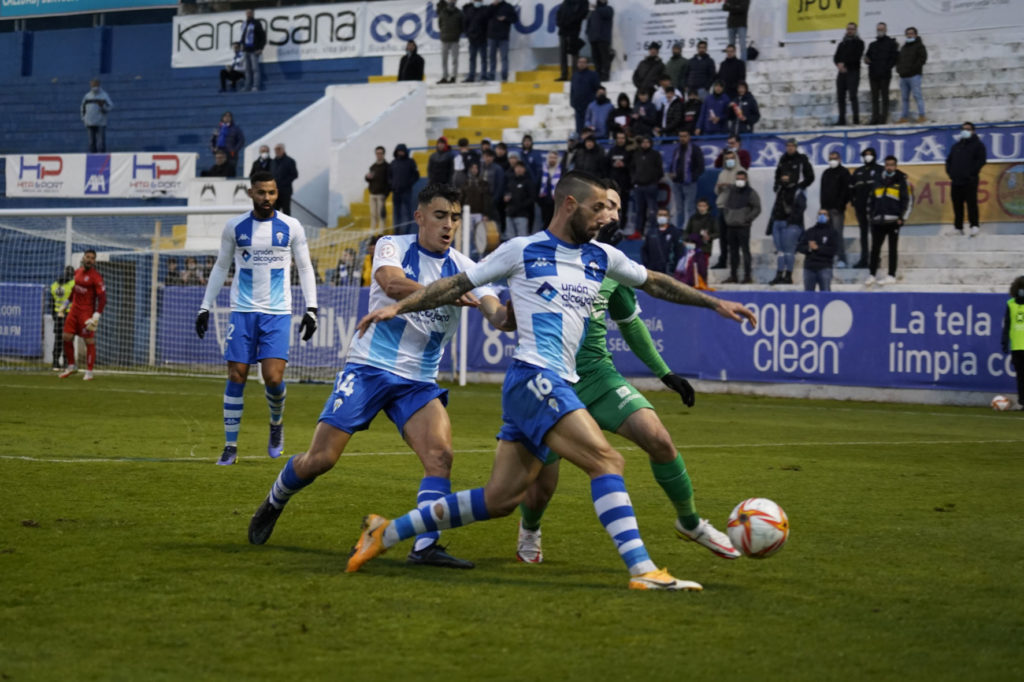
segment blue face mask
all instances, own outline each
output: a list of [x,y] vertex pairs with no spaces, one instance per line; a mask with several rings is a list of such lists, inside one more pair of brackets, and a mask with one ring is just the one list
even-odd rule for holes
[[959,135],[961,139],[965,140],[970,139],[971,135],[972,135],[972,131],[968,130],[961,130],[960,134]]
[[828,223],[830,218],[826,215],[820,214],[817,217],[817,223],[823,225]]
[[894,171],[887,170],[883,172],[885,177],[890,177],[894,176],[895,172],[895,171]]
[[916,37],[908,37],[910,36],[906,37],[906,42],[908,43],[912,43],[916,41]]

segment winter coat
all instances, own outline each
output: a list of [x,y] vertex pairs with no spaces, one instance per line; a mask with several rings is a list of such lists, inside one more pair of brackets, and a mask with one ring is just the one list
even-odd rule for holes
[[869,199],[868,214],[873,224],[892,223],[901,219],[905,221],[909,216],[913,207],[913,198],[910,192],[907,177],[902,171],[896,170],[892,177],[886,177],[884,171],[877,177]]
[[[804,268],[813,271],[817,271],[832,267],[834,257],[838,249],[840,237],[830,221],[823,224],[816,223],[801,234],[796,247],[797,251],[806,255],[804,262]],[[809,242],[815,241],[818,247],[815,251],[810,250]]]
[[780,179],[783,174],[788,174],[791,179],[795,180],[801,189],[806,189],[813,181],[815,177],[814,171],[807,156],[797,151],[795,154],[784,153],[780,158],[775,173],[774,190],[778,191],[780,184]]
[[805,191],[794,185],[778,189],[776,196],[776,200],[771,211],[770,220],[767,234],[771,233],[772,223],[776,221],[784,221],[788,224],[798,226],[803,230],[803,219],[807,203]]
[[865,55],[869,61],[868,69],[870,79],[890,79],[899,55],[899,46],[896,40],[888,36],[874,40],[868,47]]
[[235,171],[235,167],[233,162],[229,160],[224,163],[219,165],[215,164],[208,169],[201,171],[200,176],[203,177],[220,177],[227,178],[234,177]]
[[251,165],[249,173],[249,177],[258,172],[269,172],[271,163],[270,158],[265,159],[257,158]]
[[676,97],[672,101],[668,106],[661,119],[661,136],[675,136],[683,127],[685,122],[684,107],[683,99]]
[[439,0],[436,7],[440,38],[441,42],[458,42],[463,32],[463,13],[458,7],[456,0],[451,0],[449,3],[444,0]]
[[686,170],[685,163],[687,151],[690,157],[689,161],[690,183],[696,183],[705,170],[705,162],[703,150],[692,140],[686,149],[680,143],[675,146],[669,165],[669,172],[674,174],[672,181],[679,184],[685,184]]
[[746,80],[746,66],[745,62],[737,57],[727,58],[720,63],[716,78],[723,83],[725,92],[732,98],[736,96],[738,83]]
[[478,175],[469,177],[461,190],[462,202],[470,207],[471,213],[493,216],[493,192],[486,182]]
[[608,134],[607,124],[609,115],[613,109],[613,104],[605,97],[604,103],[600,103],[596,99],[588,105],[585,113],[584,126],[594,128],[596,138],[606,138]]
[[896,68],[898,73],[901,78],[908,78],[922,74],[924,65],[927,61],[927,51],[919,35],[914,42],[905,43],[901,48],[898,55]]
[[[708,94],[703,103],[700,117],[696,126],[701,135],[709,135],[726,132],[728,128],[728,120],[730,98],[724,93],[717,95],[712,92]],[[713,111],[720,120],[713,122],[710,115]]]
[[424,76],[424,69],[425,63],[423,57],[419,55],[415,50],[411,53],[407,53],[401,58],[397,76],[397,81],[422,81]]
[[977,182],[981,168],[987,163],[987,152],[985,146],[975,133],[969,139],[956,142],[952,147],[945,163],[947,175],[954,185],[965,185]]
[[656,56],[647,56],[639,63],[633,73],[632,80],[635,87],[639,90],[653,91],[657,86],[664,71],[664,64],[660,58]]
[[630,125],[631,117],[633,109],[629,108],[619,108],[617,107],[609,112],[606,121],[606,127],[611,138],[618,132],[623,131],[623,126],[618,123],[615,119],[622,118],[626,121],[625,125]]
[[592,149],[587,149],[586,145],[584,145],[581,153],[577,155],[575,163],[575,170],[584,171],[600,178],[606,177],[608,170],[608,161],[603,150],[599,145],[595,144]]
[[702,55],[697,54],[689,60],[686,87],[691,90],[710,89],[715,77],[716,67],[714,60],[707,54]]
[[748,185],[742,188],[732,186],[725,195],[724,212],[724,220],[726,225],[732,227],[749,227],[761,212],[761,202],[758,193]]
[[558,27],[558,36],[578,37],[584,20],[587,16],[589,9],[588,0],[564,0],[559,7],[556,14],[556,23]]
[[245,143],[244,133],[240,127],[233,123],[228,126],[223,138],[222,144],[218,145],[218,140],[221,136],[218,134],[211,135],[211,149],[223,148],[226,151],[230,160],[234,163],[239,152],[244,149]]
[[738,28],[747,26],[747,18],[750,2],[750,0],[725,0],[722,9],[728,12],[727,24],[727,28]]
[[654,127],[660,123],[657,110],[651,101],[646,102],[638,102],[634,110],[638,117],[631,121],[630,128],[634,134],[648,136],[652,134]]
[[476,45],[486,44],[487,36],[487,27],[493,7],[489,5],[478,7],[468,3],[463,9],[463,19],[464,31],[471,44]]
[[246,38],[247,28],[250,22],[246,20],[242,27],[240,40],[243,51],[248,52],[259,52],[264,49],[266,42],[266,35],[265,30],[259,20],[253,18],[252,23],[254,24],[253,41],[253,45],[246,45],[245,36]]
[[648,231],[644,238],[644,243],[642,249],[642,264],[650,270],[663,273],[670,274],[674,271],[676,264],[684,252],[682,231],[670,224],[663,231],[658,225]]
[[841,165],[835,168],[828,168],[822,174],[820,184],[820,207],[824,209],[844,211],[852,196],[852,179],[848,169]]
[[595,94],[600,84],[600,79],[598,74],[589,68],[581,71],[576,71],[572,76],[570,86],[570,104],[573,109],[578,110],[585,110],[590,103],[595,100]]
[[370,179],[367,181],[370,195],[386,195],[390,193],[389,174],[389,165],[386,160],[381,162],[372,164],[369,169]]
[[112,101],[107,93],[100,87],[95,93],[91,88],[83,98],[80,109],[80,115],[84,125],[88,127],[105,127],[107,124],[107,114],[113,107]]
[[529,217],[533,215],[533,209],[536,196],[533,183],[527,173],[521,176],[512,174],[508,179],[506,192],[510,197],[506,205],[506,217]]
[[630,172],[634,185],[639,186],[652,185],[659,182],[663,174],[663,161],[660,152],[652,146],[649,150],[641,147],[633,152],[632,162]]
[[[729,116],[731,131],[735,134],[752,133],[756,124],[758,123],[761,117],[758,104],[753,95],[748,92],[740,96],[734,97],[729,108]],[[743,114],[744,120],[739,119],[739,113]]]
[[703,106],[699,99],[696,100],[688,98],[685,102],[683,107],[684,117],[683,129],[694,135],[701,112]]
[[713,214],[709,212],[703,215],[699,213],[694,213],[688,220],[685,231],[686,236],[699,235],[706,230],[708,237],[704,244],[704,251],[710,254],[711,246],[711,242],[719,236],[719,222]]
[[848,72],[859,72],[861,62],[864,52],[864,44],[862,39],[858,36],[850,37],[845,36],[838,44],[832,61],[837,65],[844,64]]
[[[408,149],[406,144],[396,144],[394,157],[389,166],[389,183],[394,193],[401,193],[411,190],[420,177],[419,171],[415,162],[408,155]],[[398,156],[399,152],[404,152],[405,156]]]
[[519,153],[520,159],[527,167],[528,174],[535,185],[539,182],[544,166],[546,162],[544,153],[534,148],[527,151],[521,148]]
[[497,162],[494,162],[489,165],[483,162],[480,167],[480,175],[487,183],[491,189],[493,202],[496,207],[502,204],[505,187],[505,172]]
[[510,31],[517,18],[516,10],[513,6],[504,0],[494,7],[487,24],[487,38],[490,40],[505,41],[509,40]]
[[451,183],[452,178],[454,171],[454,152],[448,148],[443,151],[435,151],[429,156],[427,172],[428,182],[432,183],[447,184]]
[[[632,161],[632,151],[623,146],[614,145],[607,151],[607,157],[609,165],[609,177],[617,183],[620,188],[628,188],[632,187],[630,169]],[[619,167],[614,164],[620,161],[623,165]]]
[[851,184],[852,200],[855,210],[859,210],[866,211],[868,206],[871,194],[877,177],[881,174],[883,167],[877,163],[872,163],[863,165],[854,170]]
[[587,39],[591,42],[606,42],[610,43],[612,39],[612,29],[614,17],[614,9],[609,5],[597,5],[591,12],[587,20],[587,27],[586,31]]
[[271,159],[270,170],[274,177],[279,191],[282,194],[290,193],[293,189],[292,185],[299,175],[296,164],[294,159],[286,154]]
[[664,69],[664,73],[672,79],[672,85],[678,90],[685,93],[687,76],[689,67],[689,61],[681,55],[674,55],[665,62]]

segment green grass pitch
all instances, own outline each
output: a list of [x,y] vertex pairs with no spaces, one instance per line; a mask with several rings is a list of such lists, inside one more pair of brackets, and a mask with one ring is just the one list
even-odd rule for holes
[[[475,571],[455,571],[405,565],[406,543],[351,576],[342,570],[365,512],[396,516],[412,507],[421,473],[417,460],[383,416],[360,435],[334,470],[292,500],[266,547],[247,545],[246,524],[282,466],[265,455],[267,409],[260,385],[248,386],[238,465],[220,468],[222,380],[102,375],[90,384],[43,374],[0,373],[0,680],[588,680],[1004,680],[1024,678],[1023,418],[979,409],[704,396],[688,411],[670,393],[649,394],[688,463],[701,512],[722,529],[731,507],[748,496],[769,496],[787,509],[793,529],[788,545],[771,559],[726,561],[674,538],[670,505],[654,482],[644,455],[618,438],[627,459],[626,479],[652,559],[678,576],[703,582],[703,593],[641,593],[626,590],[627,573],[593,512],[586,478],[568,464],[544,523],[545,563],[529,566],[515,562],[516,520],[513,516],[445,533],[451,553],[477,561]],[[498,386],[452,388],[455,490],[486,482],[501,412]],[[329,387],[292,384],[286,410],[286,453],[305,448]]]

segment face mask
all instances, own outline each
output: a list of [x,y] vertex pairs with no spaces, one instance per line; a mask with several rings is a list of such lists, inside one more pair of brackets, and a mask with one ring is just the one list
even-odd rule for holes
[[906,41],[908,44],[916,41],[916,37],[908,37],[910,36],[906,37]]
[[867,154],[862,157],[864,161],[864,163],[869,164],[873,163],[875,159],[875,156],[871,154]]
[[729,159],[725,161],[725,165],[727,168],[731,168],[735,167],[736,163],[737,162],[733,159]]
[[886,37],[886,33],[883,31],[879,31],[881,32],[877,32],[877,36],[880,40],[881,39]]
[[261,152],[259,156],[260,160],[265,160],[269,158],[269,153],[265,152]]
[[735,183],[736,187],[741,188],[745,187],[747,183],[747,181],[746,180],[738,179]]
[[829,167],[832,168],[837,168],[840,164],[839,160],[831,159],[828,162]]
[[895,172],[895,171],[886,170],[884,173],[885,177],[889,178],[890,177],[894,176]]
[[820,224],[827,224],[829,221],[829,217],[825,215],[819,214],[817,217],[817,223]]
[[962,130],[960,133],[960,138],[964,140],[970,139],[972,135],[972,131],[968,130]]
[[667,225],[668,223],[668,217],[666,216],[657,216],[657,221],[658,225]]

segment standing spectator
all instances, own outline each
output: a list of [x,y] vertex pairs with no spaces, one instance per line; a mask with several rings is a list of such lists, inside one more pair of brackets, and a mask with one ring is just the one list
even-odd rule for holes
[[651,138],[643,135],[640,139],[640,148],[633,153],[630,175],[633,182],[637,214],[635,234],[638,238],[642,238],[647,227],[653,224],[657,208],[658,185],[663,174],[663,162],[660,152],[653,148]]
[[422,81],[424,77],[425,60],[419,55],[415,41],[409,40],[407,43],[405,53],[400,61],[397,76],[397,81]]
[[[684,239],[694,244],[697,250],[695,255],[698,273],[706,281],[708,277],[708,265],[712,250],[713,241],[719,236],[718,220],[711,214],[709,201],[703,197],[696,201],[696,211],[690,216],[684,231]],[[689,284],[686,275],[684,273],[684,281]]]
[[897,72],[900,77],[900,85],[902,104],[901,117],[898,122],[903,123],[909,122],[910,99],[912,95],[916,101],[918,112],[917,122],[922,123],[927,121],[922,90],[922,79],[923,67],[927,60],[927,51],[915,28],[910,26],[905,32],[905,42],[899,52],[897,60]]
[[616,106],[609,114],[606,124],[610,137],[614,138],[619,132],[628,132],[633,111],[628,95],[621,92],[617,99]]
[[269,145],[261,145],[259,148],[259,153],[257,159],[254,160],[250,168],[249,177],[258,172],[264,171],[269,172],[271,167],[270,150]]
[[504,224],[504,193],[506,184],[504,171],[500,165],[495,162],[496,155],[493,149],[482,152],[482,163],[480,169],[480,175],[491,191],[493,215],[499,221],[499,226]]
[[761,214],[761,201],[756,191],[748,185],[747,171],[739,170],[736,174],[735,184],[725,193],[724,222],[728,229],[730,277],[724,283],[737,283],[741,281],[737,278],[740,255],[742,254],[744,276],[741,283],[746,284],[753,283],[751,272],[750,231],[752,223]]
[[700,147],[691,142],[690,132],[683,130],[678,132],[678,141],[671,158],[668,175],[672,181],[672,190],[673,200],[676,212],[676,225],[685,225],[689,216],[695,212],[699,178],[703,174],[705,167],[704,155]]
[[607,97],[606,90],[603,86],[599,86],[595,94],[595,98],[586,108],[584,119],[584,127],[593,130],[595,137],[599,139],[606,139],[608,136],[608,124],[609,116],[614,108],[611,102]]
[[806,208],[806,194],[787,173],[782,175],[770,217],[767,233],[772,236],[777,255],[777,272],[774,279],[769,282],[770,285],[793,283],[792,277],[795,261],[796,246],[803,229],[803,219]]
[[570,89],[570,104],[575,112],[576,132],[580,134],[585,126],[587,108],[595,99],[597,91],[601,88],[598,74],[588,67],[587,57],[578,57],[576,71],[572,74]]
[[538,185],[544,164],[544,153],[534,148],[533,139],[530,134],[524,134],[520,147],[520,159],[526,165],[528,174],[533,182],[535,187]]
[[644,243],[642,249],[642,264],[652,271],[670,274],[674,272],[676,264],[685,252],[682,231],[670,223],[668,209],[662,208],[657,211],[656,226],[648,230],[644,237]]
[[338,261],[337,265],[331,271],[329,282],[335,286],[360,286],[361,282],[361,269],[358,263],[358,254],[354,248],[349,247],[344,249],[341,256]]
[[798,151],[796,138],[789,138],[786,143],[785,153],[780,158],[775,173],[775,180],[773,190],[777,192],[781,184],[782,175],[786,175],[802,189],[805,189],[812,184],[815,177],[813,168],[807,156]]
[[609,166],[609,178],[618,185],[622,203],[621,208],[624,227],[629,221],[629,202],[632,186],[630,171],[633,150],[636,146],[628,144],[626,132],[621,130],[615,134],[613,146],[609,148],[607,155]]
[[529,176],[525,164],[518,162],[513,167],[513,175],[508,179],[506,192],[504,198],[506,206],[506,216],[504,240],[506,241],[515,237],[528,235],[530,219],[532,215],[536,198],[534,185]]
[[716,180],[715,190],[719,221],[719,231],[720,255],[717,262],[711,269],[726,269],[729,258],[729,226],[725,220],[725,209],[729,191],[734,188],[739,173],[742,169],[736,153],[729,148],[723,154],[722,170]]
[[[61,355],[63,349],[62,332],[70,304],[71,296],[74,289],[75,268],[70,265],[64,267],[62,275],[52,282],[48,290],[50,311],[53,324],[52,369],[57,372],[62,368]],[[168,273],[164,283],[170,285],[178,283],[172,280],[170,264],[174,263],[176,272],[176,259],[171,259],[168,264]],[[74,364],[74,357],[65,357],[65,364]]]
[[271,161],[271,166],[270,170],[276,182],[278,193],[276,208],[287,215],[291,216],[291,201],[293,194],[293,183],[299,176],[295,160],[286,154],[284,143],[277,143],[274,148],[274,157]]
[[725,133],[728,129],[729,106],[730,102],[729,98],[724,92],[724,85],[719,81],[715,81],[711,92],[704,99],[700,116],[696,128],[696,135],[712,135]]
[[480,143],[480,150],[479,154],[482,162],[482,157],[485,152],[493,149],[491,140],[488,138],[483,138]]
[[892,70],[896,66],[900,52],[898,42],[887,35],[887,25],[881,21],[876,27],[876,40],[869,45],[864,60],[869,66],[868,71],[870,85],[872,114],[870,125],[883,125],[889,122],[889,92]]
[[566,150],[560,161],[563,170],[563,174],[573,170],[576,156],[582,150],[582,146],[579,142],[579,134],[574,131],[569,134],[566,145]]
[[740,59],[746,63],[747,57],[747,28],[750,0],[725,0],[722,9],[728,12],[727,23],[727,37],[729,44],[739,45]]
[[233,114],[229,111],[225,111],[222,115],[220,122],[213,132],[210,143],[211,151],[215,151],[219,149],[224,151],[231,166],[230,174],[224,177],[235,177],[239,152],[243,150],[245,145],[244,133],[241,128],[234,123]]
[[609,5],[607,0],[598,0],[587,20],[587,37],[590,42],[592,55],[594,60],[595,66],[601,80],[606,81],[610,78],[611,56],[611,45],[614,10]]
[[631,119],[630,132],[637,136],[647,136],[652,135],[659,121],[656,107],[650,100],[650,90],[639,90],[637,94],[637,100]]
[[232,91],[237,90],[237,81],[241,80],[245,78],[245,55],[241,48],[241,44],[236,42],[232,44],[233,56],[231,63],[220,71],[220,87],[219,92],[225,92],[227,88],[227,82],[230,81]]
[[256,91],[260,89],[261,82],[260,57],[266,43],[266,34],[262,24],[254,18],[254,9],[248,9],[244,12],[246,18],[241,30],[241,43],[245,58],[245,68],[246,78],[243,84],[243,90]]
[[487,27],[488,51],[488,68],[486,80],[495,80],[497,72],[497,58],[500,53],[502,63],[501,72],[501,81],[507,81],[509,72],[508,57],[511,25],[516,21],[517,16],[515,8],[504,0],[493,0]]
[[1010,291],[1010,297],[1007,301],[1007,306],[1002,325],[1001,340],[1002,351],[1011,355],[1012,363],[1015,369],[1018,395],[1018,410],[1024,410],[1024,276],[1017,276],[1011,284]]
[[913,200],[905,174],[897,169],[897,159],[890,155],[885,158],[884,169],[876,181],[871,194],[869,204],[869,214],[872,224],[870,274],[865,283],[866,287],[876,284],[875,276],[879,267],[882,242],[888,238],[888,275],[876,281],[880,286],[895,283],[898,258],[898,241],[899,231],[912,211]]
[[370,229],[375,234],[386,229],[386,199],[391,190],[389,178],[389,165],[385,158],[386,152],[384,146],[376,146],[375,151],[375,160],[365,176],[368,186],[370,201]]
[[463,14],[458,8],[456,0],[439,0],[436,7],[441,45],[441,56],[443,75],[438,84],[457,83],[458,69],[459,42],[463,31]]
[[861,154],[863,165],[854,170],[852,181],[852,201],[859,225],[860,235],[860,255],[858,260],[852,267],[860,269],[869,267],[869,238],[871,222],[868,212],[869,204],[875,183],[883,168],[876,161],[876,152],[874,148],[865,148]]
[[754,128],[761,118],[758,104],[753,95],[749,92],[747,83],[742,81],[737,84],[737,95],[729,105],[729,125],[731,132],[735,135],[754,132]]
[[814,225],[802,233],[797,244],[797,251],[805,255],[803,271],[804,290],[810,292],[817,290],[825,292],[831,291],[832,271],[833,260],[841,237],[836,232],[827,210],[823,208],[818,213]]
[[740,167],[748,171],[751,163],[751,157],[749,152],[742,148],[742,139],[740,135],[736,134],[730,134],[726,142],[726,146],[716,159],[713,165],[717,168],[722,168],[726,154],[730,151],[734,153]]
[[682,43],[678,42],[672,45],[672,55],[665,63],[664,72],[671,80],[672,85],[679,91],[685,93],[687,88],[687,81],[689,61],[682,56]]
[[214,164],[209,168],[200,172],[200,177],[216,177],[229,178],[235,176],[235,166],[228,158],[227,152],[223,149],[218,148],[214,152]]
[[499,142],[494,146],[495,157],[495,161],[502,169],[507,174],[511,173],[511,161],[508,155],[508,146],[503,142]]
[[696,90],[701,101],[705,98],[715,79],[716,67],[714,60],[707,53],[707,42],[702,40],[697,44],[697,53],[689,60],[686,86],[687,90]]
[[546,229],[554,214],[554,193],[562,173],[561,167],[559,163],[559,154],[555,151],[549,151],[542,171],[539,185],[538,202],[541,212],[541,223],[540,230]]
[[979,232],[978,192],[980,170],[987,162],[987,149],[976,134],[973,123],[965,122],[961,128],[959,139],[951,148],[945,164],[946,172],[951,182],[951,197],[954,213],[954,227],[960,235],[964,235],[964,204],[966,204],[970,229],[970,237],[976,236]]
[[651,42],[648,46],[648,55],[638,64],[633,73],[632,80],[638,94],[643,91],[650,93],[655,90],[664,72],[664,64],[659,56],[661,44],[657,42]]
[[466,182],[461,191],[463,203],[469,206],[472,214],[484,216],[491,219],[494,215],[492,190],[480,174],[480,164],[474,163],[468,167]]
[[687,93],[688,97],[684,105],[684,121],[683,128],[692,134],[695,134],[697,124],[699,121],[703,104],[696,90],[689,90]]
[[656,127],[655,131],[657,136],[670,136],[678,134],[683,127],[685,122],[684,104],[682,99],[678,96],[674,88],[669,83],[666,90],[664,90],[666,102],[660,120],[660,126]]
[[578,155],[574,169],[586,172],[599,178],[603,178],[607,177],[608,171],[608,162],[603,150],[596,142],[595,136],[589,135],[583,138],[583,151]]
[[435,184],[451,184],[454,171],[453,154],[445,137],[442,136],[437,139],[435,150],[430,156],[428,160],[428,183]]
[[477,78],[477,63],[479,58],[480,68],[479,72],[481,80],[486,78],[488,72],[487,57],[487,28],[493,7],[484,5],[482,0],[475,0],[474,2],[465,4],[463,11],[463,22],[469,45],[469,74],[463,82],[475,82]]
[[452,183],[457,187],[462,187],[468,179],[469,169],[475,163],[479,168],[480,160],[480,154],[476,151],[470,148],[468,139],[464,137],[458,140],[458,147],[453,159],[453,166],[454,170]]
[[732,99],[736,98],[738,93],[737,89],[739,82],[745,82],[746,78],[746,62],[736,57],[736,47],[731,44],[726,47],[726,57],[719,66],[718,72],[716,78],[723,83],[725,93]]
[[90,89],[84,96],[80,108],[80,116],[88,132],[89,140],[88,153],[105,153],[105,134],[107,123],[107,114],[113,107],[112,101],[107,93],[101,88],[99,79],[92,79],[90,83]]
[[858,92],[860,76],[860,63],[864,53],[864,44],[857,32],[857,23],[851,22],[847,24],[845,35],[837,46],[833,60],[837,69],[836,86],[839,117],[836,125],[846,125],[846,100],[849,96],[854,125],[859,124],[859,109]]
[[395,148],[392,161],[389,165],[389,183],[392,193],[394,230],[395,234],[411,234],[417,230],[417,226],[413,219],[415,204],[413,189],[420,176],[416,163],[409,157],[407,145],[400,143]]
[[835,254],[839,257],[836,266],[841,269],[847,267],[845,248],[843,237],[844,223],[846,209],[852,196],[852,179],[848,169],[842,165],[839,152],[833,151],[829,153],[828,167],[822,174],[820,185],[820,207],[828,213],[831,224],[838,236]]
[[682,99],[682,93],[675,89],[671,78],[668,74],[663,73],[660,78],[657,86],[651,98],[651,101],[658,111],[660,115],[663,115],[667,99],[666,93],[671,89],[677,98]]
[[[572,64],[578,57],[582,42],[579,37],[583,22],[587,16],[589,8],[587,0],[564,0],[558,8],[556,18],[559,40],[559,59],[561,74],[558,80],[565,81],[570,78],[569,70]],[[610,43],[610,23],[607,37]]]

